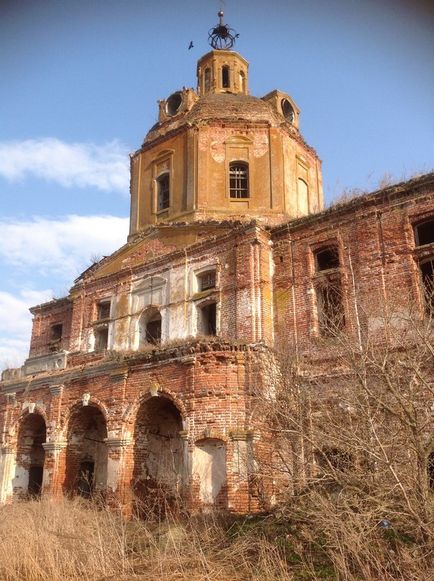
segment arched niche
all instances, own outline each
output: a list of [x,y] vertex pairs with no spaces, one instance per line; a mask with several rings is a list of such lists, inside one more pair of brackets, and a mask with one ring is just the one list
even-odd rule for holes
[[135,495],[137,511],[142,514],[155,513],[162,514],[169,508],[177,506],[182,496],[185,477],[184,456],[184,443],[180,435],[183,428],[181,413],[171,400],[163,396],[155,396],[148,399],[141,404],[137,412],[134,433],[134,446],[132,487]]
[[84,405],[76,407],[70,415],[67,434],[66,467],[64,487],[67,492],[80,495],[87,498],[96,493],[100,493],[105,490],[107,482],[107,464],[108,456],[106,443],[107,433],[106,420],[101,410],[93,405]]
[[39,413],[29,413],[23,417],[19,425],[17,437],[17,448],[15,474],[13,481],[13,492],[19,496],[24,496],[28,495],[33,497],[41,495],[43,480],[43,472],[45,457],[45,452],[43,446],[46,440],[46,424],[44,418]]
[[226,453],[226,445],[223,440],[212,438],[205,438],[196,442],[193,453],[193,477],[197,482],[199,487],[198,494],[200,502],[203,506],[225,508],[227,507],[227,476]]

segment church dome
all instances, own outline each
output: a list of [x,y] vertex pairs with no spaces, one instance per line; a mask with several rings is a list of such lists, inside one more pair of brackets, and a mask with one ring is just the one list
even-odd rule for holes
[[162,122],[157,122],[146,135],[143,146],[173,131],[180,129],[184,126],[192,126],[203,123],[215,121],[231,123],[235,122],[262,123],[276,127],[286,123],[285,118],[275,110],[270,103],[254,96],[241,94],[220,93],[206,95],[198,99],[189,111],[183,112]]

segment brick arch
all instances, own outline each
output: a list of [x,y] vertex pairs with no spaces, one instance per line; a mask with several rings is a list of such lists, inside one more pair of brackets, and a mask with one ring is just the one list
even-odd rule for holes
[[184,426],[187,419],[187,412],[184,404],[180,398],[170,390],[165,388],[157,392],[158,396],[153,395],[150,391],[141,394],[125,412],[122,417],[122,422],[125,427],[133,425],[134,426],[138,411],[142,405],[144,403],[153,397],[162,397],[171,401],[178,410],[181,416],[183,424]]
[[89,400],[88,405],[83,405],[82,401],[76,403],[70,407],[66,416],[63,431],[66,443],[63,482],[63,487],[67,492],[88,497],[95,492],[99,493],[105,491],[107,484],[108,451],[106,443],[108,432],[107,411],[100,402]]
[[135,506],[138,513],[148,514],[150,510],[160,515],[179,506],[179,501],[184,497],[186,478],[185,448],[186,443],[182,436],[184,422],[181,411],[172,397],[168,397],[168,393],[160,392],[158,397],[153,397],[150,393],[140,397],[129,414],[129,425],[133,439],[133,445],[131,449],[131,472],[127,475],[135,498]]
[[28,417],[32,415],[37,415],[41,416],[45,423],[46,427],[48,426],[48,418],[46,413],[41,407],[36,405],[33,412],[29,412],[28,408],[22,411],[13,423],[9,431],[9,436],[11,440],[12,445],[16,444],[16,442],[19,430],[22,423]]
[[20,417],[16,425],[16,447],[15,470],[12,482],[14,493],[20,496],[33,495],[37,496],[41,493],[43,481],[43,474],[45,459],[45,451],[43,445],[46,441],[47,433],[47,423],[45,413],[29,413],[27,409]]
[[60,433],[65,437],[71,418],[76,411],[83,407],[92,407],[97,408],[102,414],[106,423],[108,430],[109,428],[109,414],[108,409],[102,401],[96,398],[91,397],[88,402],[87,406],[84,406],[82,398],[78,399],[66,410],[61,414],[60,425]]
[[222,441],[226,446],[231,440],[232,439],[228,436],[219,431],[212,431],[208,434],[203,433],[194,438],[192,443],[195,445],[200,443],[206,440],[215,440]]

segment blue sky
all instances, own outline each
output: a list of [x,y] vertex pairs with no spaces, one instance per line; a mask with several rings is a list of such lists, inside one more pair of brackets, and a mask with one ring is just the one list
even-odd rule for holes
[[[217,11],[223,6],[226,21],[241,34],[236,48],[250,63],[250,93],[260,97],[276,87],[291,94],[301,110],[301,132],[323,160],[324,190],[328,202],[347,189],[374,190],[382,179],[395,181],[434,169],[434,2],[427,0],[277,0],[272,2],[193,0],[187,2],[132,0],[0,0],[0,367],[20,364],[27,354],[30,331],[29,306],[66,293],[74,277],[96,257],[109,253],[126,240],[129,206],[128,183],[128,153],[138,148],[157,115],[157,100],[184,86],[195,86],[196,60],[209,49],[206,32],[217,22]],[[191,39],[195,48],[186,50]]]

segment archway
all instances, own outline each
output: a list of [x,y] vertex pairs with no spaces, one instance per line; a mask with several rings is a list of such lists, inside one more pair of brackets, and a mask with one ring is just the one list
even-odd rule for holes
[[164,514],[168,508],[173,508],[178,502],[182,494],[182,488],[184,476],[184,448],[180,433],[182,429],[182,419],[179,410],[167,397],[152,397],[144,402],[139,408],[136,418],[134,437],[134,451],[133,488],[136,498],[138,511],[143,514],[155,513]]
[[77,408],[71,415],[68,428],[66,458],[66,467],[65,488],[68,492],[78,494],[86,498],[97,492],[101,492],[105,489],[107,481],[107,462],[108,456],[106,443],[107,433],[106,422],[103,414],[97,407],[90,405]]
[[34,497],[40,496],[42,490],[43,476],[43,471],[45,456],[45,452],[42,444],[46,442],[46,426],[44,418],[41,415],[33,413],[24,417],[20,424],[18,431],[15,476],[13,482],[13,487],[14,493],[21,496],[28,495]]

